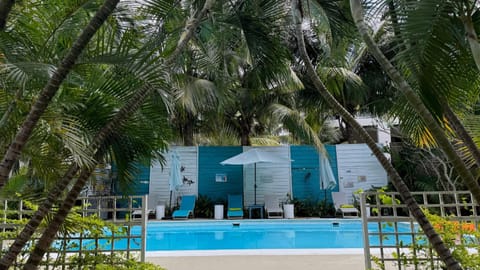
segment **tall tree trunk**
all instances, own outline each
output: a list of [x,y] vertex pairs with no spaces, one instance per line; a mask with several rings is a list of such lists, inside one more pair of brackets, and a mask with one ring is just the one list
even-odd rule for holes
[[459,139],[461,139],[471,154],[475,161],[476,165],[480,168],[480,152],[477,146],[463,124],[462,124],[460,120],[447,103],[445,103],[443,110],[448,121],[452,126]]
[[460,265],[453,257],[450,251],[445,245],[441,238],[436,232],[415,200],[409,190],[407,186],[389,161],[384,155],[373,139],[369,135],[366,131],[354,118],[329,92],[318,76],[315,69],[311,63],[306,51],[302,28],[302,16],[300,0],[295,0],[292,9],[295,13],[294,14],[296,34],[300,55],[306,67],[307,76],[311,79],[316,89],[330,107],[337,111],[356,131],[364,140],[387,173],[392,183],[400,194],[401,197],[411,213],[425,233],[437,253],[438,253],[449,269],[461,269]]
[[69,51],[53,74],[45,87],[39,95],[36,101],[31,108],[30,111],[4,156],[0,166],[0,190],[8,180],[13,165],[19,157],[24,146],[31,134],[39,119],[46,109],[65,78],[73,67],[77,59],[89,42],[93,36],[102,25],[118,4],[119,0],[106,0],[102,6],[84,29]]
[[251,133],[251,127],[250,122],[246,119],[245,118],[240,121],[241,145],[244,146],[251,146],[251,141],[250,137]]
[[58,230],[63,223],[68,214],[75,204],[76,200],[94,169],[93,167],[82,169],[79,177],[74,185],[67,195],[53,219],[49,224],[47,228],[43,233],[41,237],[38,241],[34,249],[31,253],[23,269],[28,270],[35,270],[38,266],[42,259],[44,254],[49,248],[51,244],[56,237]]
[[480,186],[470,171],[460,157],[439,124],[418,96],[400,73],[389,61],[383,54],[369,34],[368,29],[363,20],[363,9],[360,0],[350,0],[352,15],[356,24],[360,34],[365,42],[370,51],[382,68],[396,85],[398,90],[406,97],[408,101],[422,119],[435,139],[438,146],[446,155],[450,160],[456,171],[460,176],[473,195],[476,201],[480,203]]
[[[52,222],[49,224],[28,260],[24,269],[36,269],[43,256],[54,240],[59,227],[63,222],[73,206],[75,200],[86,182],[94,167],[90,168],[84,168],[74,187],[68,194],[64,202],[59,209]],[[107,124],[97,136],[98,140],[96,147],[98,147],[108,135],[112,132],[115,127],[121,126],[131,113],[135,112],[143,102],[150,92],[151,88],[142,88],[129,100],[129,104],[126,104],[117,114],[112,121]],[[198,26],[201,20],[206,14],[213,4],[215,0],[207,0],[202,9],[197,15],[197,17],[188,22],[184,32],[178,43],[176,50],[164,61],[164,65],[171,65],[186,46],[189,40],[193,37],[194,31]],[[95,161],[98,160],[96,156]]]
[[[472,54],[474,60],[476,64],[478,70],[480,71],[480,44],[479,42],[477,33],[476,33],[473,21],[471,14],[466,14],[468,15],[462,16],[462,20],[464,24],[464,27],[469,44]],[[466,12],[470,13],[470,10]]]
[[44,217],[48,214],[54,202],[56,202],[61,195],[67,187],[71,180],[78,171],[79,167],[74,163],[69,169],[62,179],[57,184],[49,193],[47,197],[34,214],[17,237],[14,242],[10,246],[7,252],[0,261],[0,269],[4,270],[8,269],[15,260],[18,255],[32,236],[42,221]]
[[15,1],[13,0],[0,0],[0,31],[2,31],[5,29],[8,17],[9,14],[13,6]]
[[183,145],[186,146],[194,146],[195,144],[194,137],[195,117],[192,113],[187,110],[184,111],[184,116],[182,120],[181,126],[181,130],[183,141]]
[[[53,204],[60,196],[71,181],[79,169],[78,164],[73,164],[62,178],[57,184],[49,193],[47,197],[37,210],[16,239],[10,246],[8,252],[4,255],[0,261],[0,270],[8,269],[25,245],[31,238],[33,234],[38,227],[45,216],[51,208]],[[141,105],[151,91],[151,88],[143,87],[133,95],[131,99],[126,104],[114,117],[114,118],[103,127],[94,138],[89,146],[89,150],[93,153],[103,144],[107,137],[111,135],[114,129],[120,127],[127,121],[129,116],[135,112]],[[90,165],[93,169],[96,165],[102,154],[99,153],[95,154],[94,163]]]

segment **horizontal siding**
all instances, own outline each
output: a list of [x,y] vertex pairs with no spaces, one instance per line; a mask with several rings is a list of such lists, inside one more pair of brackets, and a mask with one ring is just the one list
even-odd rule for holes
[[[282,199],[285,198],[287,193],[291,193],[291,162],[286,161],[281,163],[259,163],[256,165],[257,185],[256,200],[257,204],[264,204],[264,195],[267,194],[275,195]],[[245,205],[253,205],[255,200],[254,195],[254,165],[243,165],[244,181],[244,199]],[[266,151],[278,156],[290,158],[290,148],[285,146],[280,147],[261,147],[261,151]],[[251,149],[246,147],[244,151]]]
[[[191,184],[184,184],[176,191],[172,192],[172,205],[175,205],[179,196],[192,194],[197,196],[198,192],[198,166],[197,161],[198,151],[197,147],[173,147],[168,151],[177,151],[180,158],[180,162],[184,169],[184,171],[180,174],[187,179],[194,182]],[[158,162],[154,163],[150,169],[150,185],[149,208],[154,208],[154,206],[159,204],[170,205],[170,194],[168,181],[169,173],[170,175],[171,161],[170,152],[165,154],[166,162],[162,170],[161,166]]]
[[[242,146],[230,147],[214,147],[210,146],[208,147],[199,147],[199,168],[198,172],[199,184],[198,193],[201,195],[207,196],[215,202],[226,202],[228,194],[243,194],[243,167],[240,165],[221,165],[220,162],[238,154],[242,153]],[[216,182],[216,174],[224,174],[228,177],[226,182]]]
[[319,175],[319,155],[315,148],[311,146],[291,146],[291,156],[294,161],[292,164],[292,190],[293,188],[292,197],[298,199],[305,199],[318,200],[320,188]]
[[[120,185],[116,180],[114,183],[114,190],[115,194],[122,195],[142,195],[149,194],[150,169],[148,166],[137,163],[134,164],[137,170],[136,173],[133,177],[133,182],[125,185]],[[112,171],[118,171],[115,165],[112,166]]]
[[[186,169],[181,175],[194,182],[192,185],[185,185],[173,194],[173,202],[181,194],[203,194],[215,201],[224,201],[228,193],[243,193],[245,205],[254,204],[254,165],[221,165],[220,162],[250,148],[238,147],[173,147],[179,154],[181,163]],[[288,192],[296,198],[303,199],[310,198],[316,200],[323,200],[326,196],[328,201],[331,201],[331,191],[321,189],[319,174],[319,155],[313,146],[295,146],[283,147],[262,147],[263,150],[295,160],[278,164],[272,163],[263,163],[257,164],[257,203],[264,204],[264,194],[272,194],[284,199]],[[330,162],[338,184],[333,191],[339,190],[345,192],[349,198],[353,192],[359,189],[369,189],[372,185],[383,186],[387,184],[387,178],[386,173],[365,144],[350,144],[346,145],[326,146]],[[168,204],[169,198],[168,176],[170,171],[170,154],[166,153],[166,162],[163,170],[158,162],[150,168],[149,203],[151,209],[158,204]],[[214,182],[216,174],[227,174],[227,183]]]
[[360,189],[367,190],[374,186],[383,186],[387,185],[388,181],[387,175],[385,171],[366,144],[346,144],[344,145],[337,145],[336,149],[338,168],[338,173],[340,185],[340,191],[345,192],[350,200],[352,200],[353,191],[354,192]]
[[[293,197],[299,199],[307,199],[317,201],[326,199],[331,202],[331,192],[338,190],[338,185],[332,190],[325,190],[321,188],[320,169],[320,155],[313,146],[291,146],[291,154],[294,161],[292,164],[292,169]],[[336,156],[335,146],[329,145],[325,145],[325,146],[332,170],[338,184],[338,176]]]

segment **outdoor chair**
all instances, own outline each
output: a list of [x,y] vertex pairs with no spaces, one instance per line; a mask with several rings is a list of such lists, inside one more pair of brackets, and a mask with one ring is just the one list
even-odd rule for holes
[[244,213],[243,210],[243,199],[242,195],[235,195],[229,194],[228,197],[228,202],[227,217],[228,219],[237,218],[243,218]]
[[266,195],[264,196],[265,206],[265,210],[267,218],[282,218],[283,216],[283,210],[280,206],[280,204],[277,196],[273,195]]
[[341,192],[332,192],[332,197],[333,201],[336,211],[340,213],[343,219],[344,218],[349,218],[347,217],[354,218],[359,217],[359,210],[352,205],[347,200],[345,193]]
[[174,219],[188,219],[191,215],[193,218],[194,212],[196,198],[195,195],[185,195],[181,197],[180,205],[179,209],[174,211],[172,215],[173,220]]

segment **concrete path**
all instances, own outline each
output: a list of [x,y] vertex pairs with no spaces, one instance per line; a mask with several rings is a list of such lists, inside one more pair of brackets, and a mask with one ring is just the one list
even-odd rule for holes
[[330,254],[328,255],[247,255],[203,256],[158,257],[147,257],[147,261],[159,265],[168,270],[258,270],[290,270],[294,269],[303,270],[360,270],[364,269],[364,259],[363,255],[340,255]]

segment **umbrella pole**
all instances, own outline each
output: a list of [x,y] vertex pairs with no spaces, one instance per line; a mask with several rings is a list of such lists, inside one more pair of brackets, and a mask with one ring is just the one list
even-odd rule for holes
[[254,205],[256,205],[256,191],[257,187],[256,182],[256,163],[254,163]]

